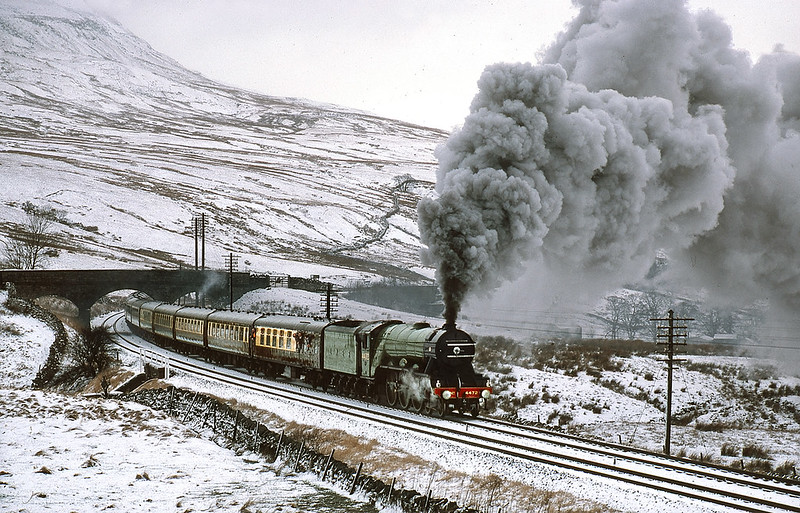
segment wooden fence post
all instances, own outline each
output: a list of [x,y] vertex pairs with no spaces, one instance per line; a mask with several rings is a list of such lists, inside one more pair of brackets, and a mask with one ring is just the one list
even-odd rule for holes
[[297,472],[299,467],[300,460],[304,450],[305,442],[306,441],[303,441],[299,450],[298,453],[295,463],[294,467],[294,471]]
[[389,488],[387,499],[387,504],[390,503],[393,491],[396,481],[396,477],[393,477]]
[[357,482],[360,476],[363,464],[363,462],[360,462],[356,473],[353,479],[352,486],[351,484],[350,494],[353,494],[355,491]]
[[323,482],[326,478],[327,473],[329,469],[330,464],[334,454],[334,449],[332,449],[328,457],[323,470],[322,478]]
[[194,396],[192,401],[187,409],[183,418],[181,422],[185,423],[189,415],[193,408],[199,394],[199,391],[197,391]]
[[275,450],[276,458],[280,455],[279,454],[282,444],[282,441],[284,434],[285,431],[281,431],[277,445],[276,452]]

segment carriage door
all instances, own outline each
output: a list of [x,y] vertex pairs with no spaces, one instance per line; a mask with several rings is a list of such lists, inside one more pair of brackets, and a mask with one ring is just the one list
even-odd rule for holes
[[360,328],[355,332],[356,352],[356,375],[360,377],[364,375],[364,370],[369,368],[369,332]]

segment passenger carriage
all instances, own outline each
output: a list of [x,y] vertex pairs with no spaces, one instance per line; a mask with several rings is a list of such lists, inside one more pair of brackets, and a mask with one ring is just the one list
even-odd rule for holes
[[254,322],[252,335],[253,341],[252,353],[254,358],[265,362],[265,371],[269,374],[280,374],[284,371],[283,366],[288,364],[292,370],[292,378],[299,378],[301,374],[309,375],[313,370],[322,368],[322,354],[323,330],[328,323],[327,321],[280,315],[265,315],[260,317]]
[[205,330],[207,319],[213,311],[208,309],[191,307],[183,307],[176,311],[174,331],[176,340],[188,344],[199,347],[205,347]]
[[159,301],[148,301],[141,303],[139,310],[139,328],[148,333],[153,333],[153,316],[155,308],[163,303]]
[[228,363],[244,366],[248,368],[252,367],[245,359],[253,356],[251,349],[251,334],[255,321],[262,315],[258,314],[228,311],[214,311],[207,316],[206,329],[206,348],[228,356],[226,359]]

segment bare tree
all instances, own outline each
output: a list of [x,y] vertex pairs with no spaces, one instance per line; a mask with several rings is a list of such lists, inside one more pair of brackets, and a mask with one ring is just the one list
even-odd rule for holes
[[612,296],[607,299],[606,307],[603,313],[603,319],[608,328],[606,334],[609,337],[613,340],[619,340],[622,327],[622,318],[627,307],[626,299],[614,296]]
[[641,331],[646,328],[645,317],[641,312],[642,305],[641,301],[634,296],[629,296],[624,299],[625,304],[621,312],[620,325],[629,340],[636,339]]
[[641,296],[639,310],[643,316],[643,324],[649,337],[656,342],[658,333],[657,324],[650,322],[650,319],[663,317],[666,313],[670,306],[672,301],[669,296],[651,288],[644,291]]
[[40,207],[26,201],[22,207],[26,216],[24,222],[9,236],[9,240],[3,241],[3,250],[6,267],[16,269],[35,269],[42,266],[48,257],[58,254],[53,246],[56,237],[53,231],[54,224],[63,221],[64,213],[50,207]]
[[711,338],[720,333],[733,333],[734,329],[734,314],[730,309],[718,308],[712,308],[707,310],[703,310],[699,319],[704,333]]

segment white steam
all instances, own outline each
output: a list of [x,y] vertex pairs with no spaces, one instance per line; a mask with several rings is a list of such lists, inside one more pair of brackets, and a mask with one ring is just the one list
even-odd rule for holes
[[732,48],[730,30],[714,13],[691,14],[681,0],[582,0],[580,13],[545,53],[542,64],[496,64],[486,68],[465,122],[438,151],[437,198],[420,202],[419,215],[425,262],[435,265],[446,304],[446,318],[453,322],[467,294],[492,291],[505,280],[519,276],[533,260],[555,275],[600,276],[611,286],[643,277],[659,249],[667,251],[688,280],[712,290],[746,291],[791,303],[800,304],[800,146],[800,56],[777,51],[753,65],[746,54]]

